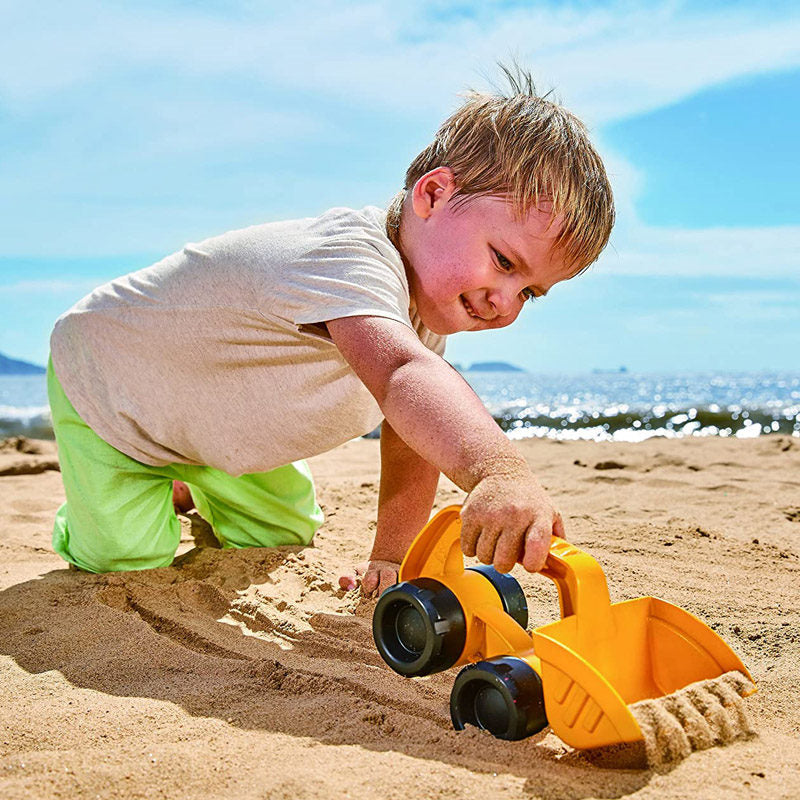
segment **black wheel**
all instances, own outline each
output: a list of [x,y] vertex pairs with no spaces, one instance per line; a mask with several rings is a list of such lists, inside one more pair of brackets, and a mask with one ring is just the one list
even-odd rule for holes
[[459,674],[451,691],[450,706],[452,723],[456,730],[463,730],[467,723],[488,731],[497,738],[508,740],[519,740],[535,734],[547,725],[541,679],[528,663],[516,657],[502,656],[465,667]]
[[526,598],[517,580],[510,575],[498,572],[492,565],[479,565],[467,569],[480,573],[492,584],[500,596],[504,611],[508,614],[524,628],[527,629],[528,621],[528,610]]
[[384,660],[394,671],[409,677],[426,675],[447,669],[459,659],[466,641],[466,625],[463,611],[455,594],[438,581],[426,577],[399,583],[385,590],[377,603],[372,620],[373,635],[378,651]]

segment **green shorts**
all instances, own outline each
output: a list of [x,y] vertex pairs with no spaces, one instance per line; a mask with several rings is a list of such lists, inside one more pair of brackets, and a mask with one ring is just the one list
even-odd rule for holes
[[208,521],[223,547],[269,547],[283,545],[308,545],[324,518],[315,496],[313,481],[307,463],[301,461],[263,473],[247,474],[235,477],[212,467],[175,464],[153,467],[134,460],[105,442],[80,418],[61,387],[50,360],[47,371],[47,387],[66,498],[57,513],[53,533],[53,549],[67,561],[86,571],[97,572],[146,569],[167,566],[172,562],[180,540],[180,525],[172,504],[173,481],[180,480],[188,484],[199,514]]

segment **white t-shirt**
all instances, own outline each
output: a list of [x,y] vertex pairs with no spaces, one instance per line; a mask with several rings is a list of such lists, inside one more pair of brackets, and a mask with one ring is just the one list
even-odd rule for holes
[[76,411],[101,438],[133,459],[156,466],[172,463],[210,465],[234,475],[264,471],[326,451],[375,427],[383,417],[378,405],[318,323],[341,317],[370,315],[392,319],[413,328],[425,346],[442,356],[446,339],[427,330],[415,314],[401,257],[385,233],[386,212],[370,206],[359,211],[337,207],[318,217],[258,225],[192,244],[156,264],[102,285],[59,318],[50,339],[54,369]]

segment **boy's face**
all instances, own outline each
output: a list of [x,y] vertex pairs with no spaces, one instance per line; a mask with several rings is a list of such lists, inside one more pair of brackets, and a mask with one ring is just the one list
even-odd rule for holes
[[439,334],[502,328],[514,322],[528,298],[545,295],[554,284],[571,277],[557,252],[553,254],[552,245],[560,229],[558,218],[551,224],[549,209],[533,209],[523,221],[516,218],[510,202],[500,197],[477,197],[454,209],[451,201],[456,187],[450,169],[439,168],[428,173],[414,187],[411,202],[413,212],[404,217],[401,244],[408,266],[410,289],[425,327]]

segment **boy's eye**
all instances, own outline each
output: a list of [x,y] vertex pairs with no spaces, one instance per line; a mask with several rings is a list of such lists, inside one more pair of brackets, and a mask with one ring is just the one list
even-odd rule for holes
[[512,263],[502,254],[500,252],[493,248],[493,251],[497,259],[499,266],[506,271],[510,271],[514,268]]
[[[507,272],[513,271],[514,267],[513,263],[508,260],[505,256],[494,248],[492,248],[500,268]],[[537,299],[533,289],[529,288],[524,288],[520,294],[524,301],[533,301]]]

